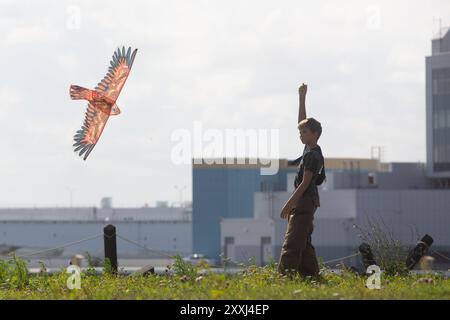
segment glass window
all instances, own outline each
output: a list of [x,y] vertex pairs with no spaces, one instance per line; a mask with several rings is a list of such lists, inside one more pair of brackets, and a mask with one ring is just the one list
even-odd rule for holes
[[438,80],[434,79],[432,82],[432,91],[433,95],[439,94],[438,93]]
[[450,127],[450,108],[448,109],[446,109],[446,119],[447,127]]
[[445,128],[446,126],[446,114],[445,109],[441,108],[438,113],[439,121],[439,128]]
[[432,114],[434,130],[433,131],[433,152],[435,165],[434,166],[436,171],[448,171],[450,167],[450,68],[442,68],[440,69],[433,69],[432,72]]
[[438,127],[438,115],[436,111],[434,111],[433,114],[433,127],[436,128]]

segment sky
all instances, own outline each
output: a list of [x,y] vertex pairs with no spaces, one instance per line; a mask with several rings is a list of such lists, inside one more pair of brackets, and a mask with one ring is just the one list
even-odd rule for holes
[[[174,132],[193,132],[197,122],[205,129],[220,132],[227,130],[251,129],[258,132],[276,130],[278,151],[280,158],[296,159],[303,149],[297,131],[298,85],[308,83],[307,115],[322,122],[323,132],[319,142],[325,157],[346,157],[371,158],[371,146],[384,146],[384,162],[425,162],[425,56],[431,55],[431,39],[438,34],[440,17],[443,26],[450,25],[450,1],[442,1],[300,1],[233,0],[225,1],[190,0],[108,1],[23,1],[0,0],[0,53],[3,63],[0,83],[0,207],[38,207],[69,206],[71,198],[73,206],[99,206],[101,197],[112,197],[114,207],[153,205],[158,201],[192,200],[192,165],[174,161]],[[122,45],[139,48],[132,71],[117,102],[122,112],[119,116],[110,118],[99,142],[85,162],[72,151],[73,137],[84,121],[85,101],[70,101],[68,90],[71,83],[92,88],[105,76],[113,50]]]

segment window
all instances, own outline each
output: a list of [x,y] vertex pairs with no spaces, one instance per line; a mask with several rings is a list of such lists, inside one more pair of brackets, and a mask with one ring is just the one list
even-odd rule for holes
[[432,69],[432,95],[433,140],[433,151],[435,171],[448,171],[450,167],[450,68]]

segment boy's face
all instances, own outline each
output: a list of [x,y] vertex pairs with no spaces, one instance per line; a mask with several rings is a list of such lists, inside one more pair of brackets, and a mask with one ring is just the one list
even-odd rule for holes
[[315,134],[308,128],[306,127],[302,127],[304,128],[300,128],[299,131],[300,139],[303,144],[308,144],[314,141],[316,138]]

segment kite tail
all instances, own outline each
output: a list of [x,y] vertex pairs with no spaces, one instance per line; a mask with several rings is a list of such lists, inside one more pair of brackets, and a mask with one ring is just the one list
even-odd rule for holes
[[71,99],[76,100],[92,100],[92,94],[91,90],[75,85],[71,85],[70,88],[70,95]]

